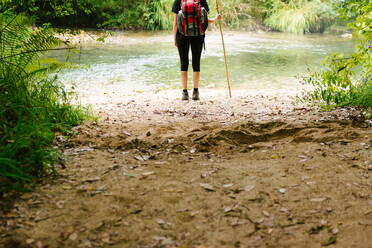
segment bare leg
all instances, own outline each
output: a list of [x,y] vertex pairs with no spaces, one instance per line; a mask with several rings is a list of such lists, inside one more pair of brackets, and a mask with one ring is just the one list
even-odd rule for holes
[[193,76],[194,88],[198,88],[199,86],[200,76],[200,72],[193,72]]
[[187,89],[188,77],[188,72],[186,71],[181,71],[181,77],[182,85],[183,89]]

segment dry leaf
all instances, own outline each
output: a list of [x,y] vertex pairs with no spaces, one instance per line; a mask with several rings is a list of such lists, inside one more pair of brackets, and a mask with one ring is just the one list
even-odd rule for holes
[[110,244],[111,243],[110,240],[110,235],[107,233],[103,233],[101,237],[102,242],[107,243],[105,244]]
[[232,207],[231,206],[227,206],[229,207],[224,208],[224,212],[227,213],[231,211],[232,211]]
[[372,213],[372,208],[370,209],[366,209],[368,210],[364,211],[364,215],[368,215],[368,214]]
[[200,186],[206,190],[211,191],[215,191],[214,187],[209,184],[205,183],[200,183]]
[[226,184],[222,186],[224,187],[222,188],[228,188],[233,186],[233,184]]
[[32,239],[27,239],[26,242],[26,244],[30,245],[36,241]]
[[142,173],[142,176],[146,176],[144,177],[149,176],[154,174],[156,173],[152,171],[150,172],[146,172]]
[[321,197],[323,198],[313,198],[309,201],[314,202],[322,202],[326,200],[328,198],[325,197]]
[[78,237],[77,233],[75,232],[76,233],[72,233],[69,237],[70,240],[75,241]]
[[56,204],[59,209],[61,209],[65,206],[64,205],[65,202],[61,200],[62,201],[58,201]]
[[244,190],[248,192],[254,189],[256,187],[253,185],[249,185],[245,187]]
[[270,215],[267,211],[263,210],[262,213],[267,217],[271,216]]
[[280,156],[277,154],[275,154],[270,157],[273,159],[280,159]]

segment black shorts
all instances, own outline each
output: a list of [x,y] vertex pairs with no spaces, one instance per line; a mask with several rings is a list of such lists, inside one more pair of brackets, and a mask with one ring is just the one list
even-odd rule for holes
[[185,36],[181,34],[178,31],[176,38],[177,45],[179,53],[181,64],[181,71],[188,71],[189,61],[189,49],[191,44],[192,57],[192,61],[193,71],[196,72],[200,72],[200,62],[202,50],[204,42],[205,36]]

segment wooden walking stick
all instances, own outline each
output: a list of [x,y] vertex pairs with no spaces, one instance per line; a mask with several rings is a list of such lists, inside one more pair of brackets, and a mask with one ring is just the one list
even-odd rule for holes
[[[229,75],[227,61],[226,52],[224,42],[223,34],[222,29],[221,22],[222,21],[218,20],[220,32],[221,33],[222,43],[224,54],[225,66],[227,82],[229,91],[229,95],[231,99],[232,96],[231,95],[231,89],[229,79]],[[219,13],[219,11],[218,0],[216,0],[216,8],[218,15]]]

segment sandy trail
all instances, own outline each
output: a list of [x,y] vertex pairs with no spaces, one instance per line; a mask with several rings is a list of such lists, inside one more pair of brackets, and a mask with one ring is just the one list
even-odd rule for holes
[[141,93],[133,94],[102,92],[94,97],[83,97],[83,102],[92,104],[94,110],[102,115],[102,122],[88,123],[74,129],[74,134],[67,138],[58,137],[56,143],[69,158],[64,165],[57,165],[59,177],[44,182],[35,192],[27,193],[14,200],[14,207],[9,211],[0,212],[0,246],[9,247],[241,247],[372,247],[372,163],[371,159],[372,131],[370,122],[356,118],[357,112],[341,110],[330,112],[319,112],[300,105],[294,107],[290,102],[297,92],[283,92],[243,91],[235,92],[233,99],[227,99],[224,91],[202,92],[201,102],[180,102],[178,92]]

